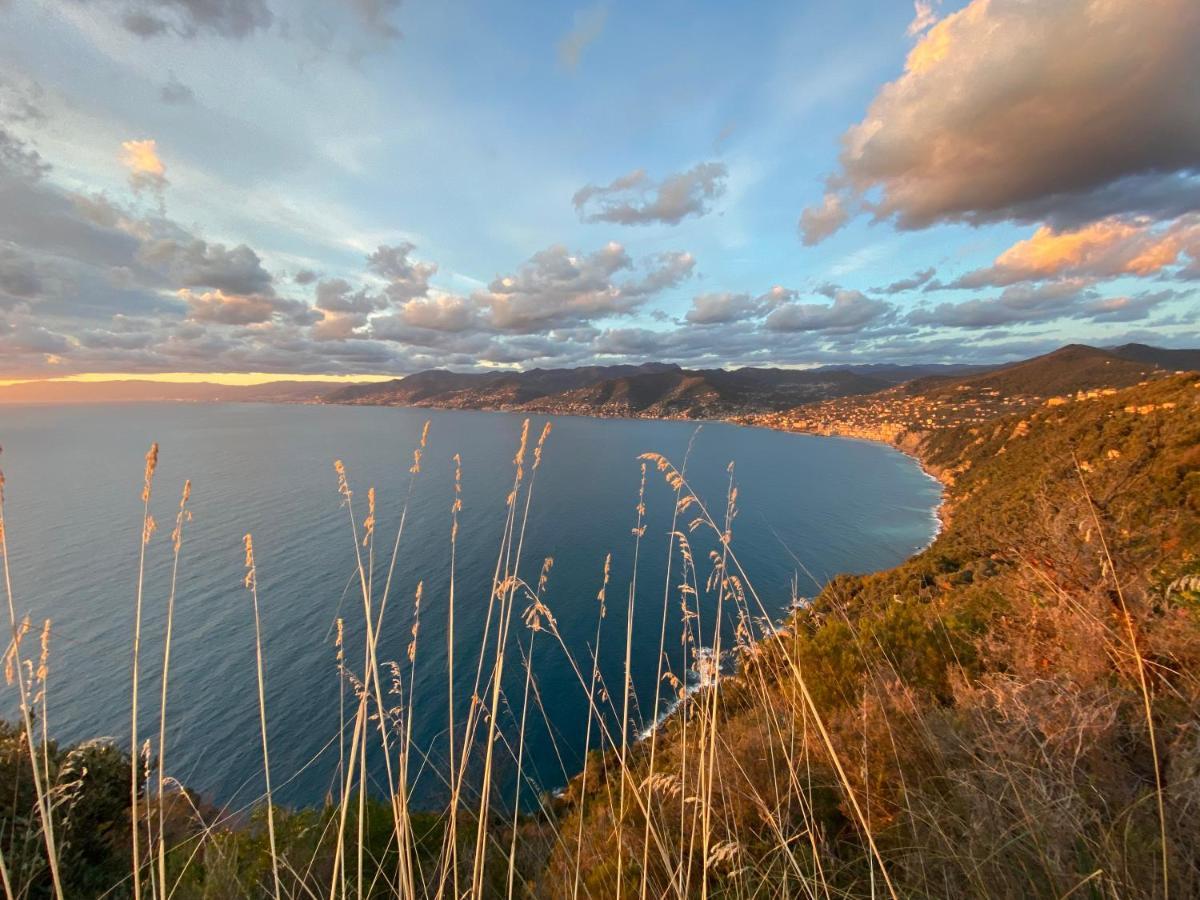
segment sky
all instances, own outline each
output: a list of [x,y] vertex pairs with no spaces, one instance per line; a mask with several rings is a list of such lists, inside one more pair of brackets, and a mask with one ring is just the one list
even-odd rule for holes
[[1193,0],[953,0],[719,3],[700,0],[492,3],[458,0],[0,0],[0,379],[164,373],[394,375],[430,368],[551,367],[669,360],[689,367],[1011,361],[1071,343],[1198,346],[1200,336],[1200,5]]

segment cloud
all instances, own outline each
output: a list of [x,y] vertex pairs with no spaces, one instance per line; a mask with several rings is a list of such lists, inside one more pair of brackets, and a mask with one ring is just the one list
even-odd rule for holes
[[350,7],[358,16],[363,26],[370,34],[389,41],[399,39],[403,36],[401,31],[387,18],[400,6],[400,0],[348,0]]
[[894,281],[885,287],[875,289],[876,292],[892,295],[917,289],[931,282],[937,271],[932,267],[915,272],[912,276]]
[[832,304],[787,302],[776,307],[766,318],[765,325],[769,330],[791,332],[855,332],[881,320],[892,312],[892,306],[885,301],[868,297],[856,290],[840,289],[834,293]]
[[322,318],[313,326],[313,337],[319,340],[344,340],[356,336],[368,325],[371,313],[386,307],[389,301],[386,297],[371,292],[365,288],[355,290],[349,282],[340,278],[321,280],[317,285],[315,306]]
[[387,303],[386,299],[370,293],[365,289],[354,290],[347,280],[338,278],[320,281],[316,290],[316,307],[321,310],[333,312],[365,314],[385,307]]
[[946,326],[960,328],[986,328],[1012,324],[1052,320],[1076,311],[1081,302],[1099,299],[1089,280],[1073,279],[1036,286],[1018,285],[1008,287],[994,298],[978,298],[956,303],[946,303],[914,309],[905,319],[909,324],[923,326]]
[[369,322],[367,316],[362,314],[327,311],[322,311],[320,320],[313,325],[311,334],[315,340],[322,341],[341,341],[364,336],[363,330]]
[[691,277],[695,269],[696,259],[691,253],[684,251],[669,251],[651,256],[649,270],[639,284],[630,286],[629,290],[645,295],[655,294],[677,286]]
[[210,291],[198,294],[183,288],[178,294],[189,306],[189,318],[194,321],[232,325],[245,325],[266,322],[273,316],[276,310],[272,298],[259,295],[242,296],[238,295],[228,295],[219,290]]
[[49,168],[42,160],[38,153],[6,130],[0,124],[0,177],[6,177],[28,181],[38,180]]
[[0,122],[17,123],[41,123],[47,118],[42,106],[43,90],[37,82],[25,77],[19,76],[14,80],[9,75],[9,80],[0,79]]
[[686,171],[668,176],[658,182],[653,182],[641,168],[618,178],[605,186],[587,185],[574,194],[573,204],[582,221],[591,223],[604,222],[626,225],[638,225],[655,223],[677,224],[688,216],[701,216],[709,211],[709,203],[724,193],[727,170],[724,164],[716,162],[701,163]]
[[386,293],[394,301],[400,303],[416,297],[424,296],[429,288],[429,281],[437,271],[437,265],[411,259],[410,255],[416,248],[411,242],[403,242],[393,246],[381,245],[368,258],[368,266],[374,273],[387,280]]
[[744,293],[719,292],[699,294],[693,297],[691,307],[685,315],[685,322],[696,325],[720,324],[759,318],[795,296],[795,292],[776,285],[767,293],[757,297]]
[[607,19],[607,5],[601,4],[588,9],[576,12],[573,27],[558,43],[557,50],[560,64],[569,71],[573,71],[578,67],[585,49],[602,35]]
[[731,322],[753,317],[757,314],[757,306],[753,297],[743,293],[720,292],[700,294],[693,297],[691,307],[685,315],[685,321],[694,324],[715,324]]
[[[256,251],[244,244],[231,247],[202,240],[163,216],[139,216],[102,195],[86,195],[64,190],[45,177],[49,166],[29,164],[33,153],[14,139],[0,143],[19,164],[0,167],[0,306],[9,306],[70,333],[104,331],[97,326],[119,315],[157,319],[159,329],[177,324],[184,315],[204,324],[239,326],[276,320],[298,328],[316,321],[319,315],[305,302],[276,295],[273,278]],[[157,156],[151,147],[132,154],[133,169],[155,173]]]
[[926,0],[914,0],[914,18],[907,27],[906,32],[910,37],[919,35],[927,30],[937,22],[937,15],[934,10],[933,3]]
[[1096,321],[1115,322],[1137,321],[1146,317],[1159,306],[1180,296],[1178,292],[1171,290],[1161,290],[1153,292],[1142,292],[1134,296],[1125,295],[1114,297],[1096,299],[1085,304],[1081,314],[1086,317]]
[[158,154],[156,141],[152,139],[130,140],[122,143],[122,164],[130,171],[129,182],[135,192],[148,191],[156,196],[161,203],[163,193],[168,184],[165,165]]
[[78,0],[115,11],[124,29],[142,38],[154,38],[170,33],[190,40],[203,34],[226,38],[243,39],[256,31],[268,29],[275,19],[264,0]]
[[195,103],[195,95],[191,88],[179,81],[173,73],[169,73],[167,81],[160,90],[160,100],[170,105],[190,105]]
[[41,293],[43,285],[35,266],[29,257],[12,248],[0,245],[0,308],[36,297]]
[[[878,91],[864,119],[844,134],[839,171],[831,181],[843,205],[856,204],[908,230],[946,221],[984,222],[1049,218],[1054,225],[1096,210],[1095,194],[1104,194],[1105,214],[1145,212],[1156,203],[1174,203],[1161,184],[1184,182],[1194,197],[1200,160],[1200,93],[1195,89],[1200,48],[1200,6],[1192,0],[1061,0],[1050,4],[1017,0],[974,0],[932,26],[910,52],[903,75]],[[813,214],[827,226],[834,223],[828,198]],[[829,227],[808,232],[815,241],[831,232]]]
[[1007,285],[1066,276],[1084,276],[1102,278],[1155,275],[1178,266],[1186,259],[1200,260],[1200,213],[1182,217],[1164,227],[1149,219],[1107,218],[1076,229],[1059,231],[1045,225],[1038,228],[1032,236],[1015,244],[1000,255],[992,266],[965,274],[947,286],[955,288],[972,288]]
[[38,356],[68,354],[74,346],[67,337],[36,324],[27,322],[11,323],[0,321],[0,351],[7,355],[34,354]]
[[283,317],[295,325],[309,325],[319,321],[319,313],[314,313],[311,307],[301,301],[260,294],[242,295],[230,294],[218,289],[198,294],[184,287],[177,294],[187,305],[189,318],[192,322],[243,326],[267,323],[277,316]]
[[198,239],[184,240],[162,239],[148,242],[139,250],[139,258],[145,263],[163,269],[172,284],[188,288],[206,287],[232,294],[272,294],[272,277],[263,266],[258,254],[244,243],[232,248]]
[[406,302],[398,309],[398,319],[408,326],[446,332],[462,332],[479,325],[479,307],[466,298],[453,295],[442,295],[435,298],[415,298]]
[[472,300],[487,312],[489,324],[498,330],[524,333],[586,322],[596,319],[629,314],[646,302],[649,298],[689,277],[694,267],[694,258],[687,253],[664,254],[652,259],[649,268],[642,277],[617,280],[616,276],[634,270],[634,265],[621,243],[611,242],[591,254],[581,256],[560,245],[550,247],[536,254],[513,274],[496,277],[485,290],[472,294]]
[[804,209],[799,220],[799,227],[803,244],[810,246],[819,243],[842,227],[849,218],[849,214],[845,208],[843,201],[836,193],[827,192],[820,205]]

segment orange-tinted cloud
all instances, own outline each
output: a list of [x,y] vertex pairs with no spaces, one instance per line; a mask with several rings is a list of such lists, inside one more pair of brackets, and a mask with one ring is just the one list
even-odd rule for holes
[[998,257],[993,266],[970,273],[955,281],[951,286],[973,288],[991,285],[1004,285],[1069,276],[1108,278],[1123,276],[1153,276],[1180,265],[1190,258],[1195,260],[1200,253],[1200,216],[1185,216],[1164,227],[1146,219],[1133,220],[1110,217],[1076,229],[1058,231],[1044,224],[1030,237],[1015,244]]
[[158,154],[156,141],[152,139],[126,141],[122,143],[122,164],[130,171],[130,183],[135,191],[149,190],[160,195],[167,184],[166,167]]
[[[1057,0],[975,0],[927,28],[908,57],[903,75],[880,88],[862,120],[844,133],[838,169],[830,179],[847,209],[864,209],[903,228],[922,228],[938,222],[1043,221],[1062,228],[1117,214],[1177,215],[1194,207],[1200,192],[1200,104],[1196,89],[1196,60],[1200,58],[1200,4],[1193,0]],[[802,229],[812,242],[827,234],[828,219],[812,215],[813,231]],[[1173,187],[1185,181],[1186,197]]]

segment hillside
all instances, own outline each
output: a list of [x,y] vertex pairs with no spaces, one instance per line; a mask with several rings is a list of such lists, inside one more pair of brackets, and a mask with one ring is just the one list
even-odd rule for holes
[[[328,393],[322,401],[332,403],[521,411],[534,413],[657,418],[736,418],[776,427],[795,427],[788,420],[814,422],[798,430],[836,431],[830,421],[871,423],[859,431],[872,437],[880,425],[900,423],[906,431],[965,421],[982,421],[1051,396],[1127,386],[1168,371],[1199,351],[1169,351],[1146,347],[1122,354],[1079,345],[1070,345],[1044,356],[1004,366],[866,364],[799,369],[757,368],[688,370],[672,364],[651,363],[638,366],[610,366],[486,373],[458,373],[434,369],[384,383],[347,386]],[[788,417],[779,415],[799,407],[804,411]]]
[[745,410],[780,409],[827,398],[875,392],[886,384],[879,379],[847,372],[742,368],[734,371],[718,370],[692,371],[677,369],[607,379],[578,389],[525,404],[524,410],[546,413],[665,418],[711,418],[729,416]]
[[1189,371],[1200,370],[1200,349],[1164,349],[1137,343],[1130,343],[1108,349],[1109,352],[1123,359],[1155,365],[1168,370],[1179,371]]
[[[716,691],[700,691],[622,768],[615,753],[588,766],[589,796],[643,784],[651,828],[670,845],[669,866],[653,851],[625,887],[642,882],[658,897],[684,880],[720,884],[736,872],[747,896],[806,895],[805,884],[819,896],[1063,897],[1085,882],[1096,897],[1163,897],[1163,836],[1172,897],[1200,894],[1200,848],[1194,840],[1194,801],[1200,790],[1200,380],[1193,373],[1003,417],[986,426],[964,425],[940,430],[916,448],[931,467],[958,475],[948,494],[950,522],[929,549],[889,572],[835,579],[773,638],[736,648],[741,670]],[[581,807],[578,778],[559,801],[560,831],[581,837],[582,863],[575,862],[575,843],[551,853],[541,895],[564,898],[576,864],[591,896],[613,895],[619,842],[639,851],[646,831],[641,811],[616,822],[608,805],[594,800]],[[725,600],[746,617],[758,613],[749,585],[732,588]],[[698,817],[680,797],[696,796],[706,813]],[[717,863],[706,862],[701,846],[721,848]],[[1156,736],[1147,731],[1146,703]]]
[[735,370],[687,370],[671,364],[650,363],[638,366],[618,366],[494,373],[455,373],[442,370],[426,371],[385,383],[344,387],[327,395],[324,402],[373,405],[416,406],[464,409],[498,409],[557,414],[699,418],[721,417],[745,411],[776,410],[829,398],[878,391],[894,383],[891,379],[833,368],[799,370],[746,368]]
[[956,393],[984,395],[991,392],[1010,397],[1020,396],[1045,397],[1107,387],[1125,387],[1142,380],[1160,368],[1157,364],[1135,361],[1119,357],[1110,352],[1084,345],[1072,344],[1047,354],[980,374],[952,379],[948,382],[921,379],[909,382],[908,393],[921,393],[936,397],[949,397]]
[[1155,364],[1124,359],[1104,350],[1081,345],[1069,345],[1051,353],[982,373],[959,377],[936,376],[921,378],[866,396],[840,398],[794,409],[780,414],[745,417],[745,421],[771,427],[825,434],[838,434],[894,441],[905,435],[919,435],[928,431],[964,424],[980,424],[1006,414],[1047,402],[1059,403],[1084,393],[1109,392],[1168,374]]

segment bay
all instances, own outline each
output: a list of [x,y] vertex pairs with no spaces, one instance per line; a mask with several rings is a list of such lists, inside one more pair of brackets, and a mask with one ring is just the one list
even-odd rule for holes
[[[262,792],[252,608],[244,582],[242,535],[253,533],[261,604],[272,773],[278,802],[315,805],[336,792],[341,700],[354,707],[335,660],[335,621],[346,622],[347,666],[362,673],[363,605],[349,512],[338,492],[333,460],[345,460],[360,544],[369,486],[376,488],[375,609],[407,497],[405,526],[379,641],[379,659],[396,661],[403,689],[413,695],[413,803],[433,807],[443,799],[448,697],[447,613],[454,453],[461,457],[463,496],[456,560],[455,709],[460,723],[472,696],[523,416],[504,413],[336,406],[139,404],[0,408],[0,463],[6,474],[6,519],[16,608],[35,622],[51,619],[48,719],[50,733],[65,742],[107,735],[128,745],[133,614],[140,537],[143,458],[152,440],[162,445],[150,508],[159,526],[147,549],[139,736],[155,740],[174,519],[183,482],[192,479],[191,520],[185,525],[172,647],[166,754],[168,772],[215,803],[238,809]],[[546,556],[554,559],[545,597],[567,650],[542,631],[533,643],[533,696],[525,734],[529,787],[558,788],[581,766],[588,705],[576,668],[590,674],[605,556],[613,555],[599,642],[599,671],[619,709],[643,451],[658,452],[687,469],[688,481],[718,520],[724,515],[731,464],[738,491],[732,546],[757,595],[754,613],[781,620],[796,594],[811,597],[833,574],[887,569],[929,543],[941,490],[912,460],[882,445],[709,423],[556,417],[534,482],[518,573],[534,587]],[[646,529],[640,545],[631,632],[632,734],[667,709],[667,688],[655,710],[660,641],[673,671],[695,681],[690,650],[681,643],[679,552],[668,565],[674,493],[652,464],[646,474]],[[515,749],[525,677],[522,659],[533,635],[519,619],[527,601],[518,599],[509,638],[500,730]],[[702,527],[690,535],[702,585],[716,541]],[[700,597],[700,646],[713,641],[714,599]],[[423,590],[414,666],[407,661],[417,583]],[[413,451],[428,420],[431,429],[418,476],[409,475]],[[499,781],[512,785],[516,771],[504,740]],[[8,687],[0,713],[15,716],[15,689]],[[381,758],[371,756],[371,777],[383,785]],[[532,418],[531,446],[546,419]],[[726,617],[723,643],[731,645],[733,621]]]

